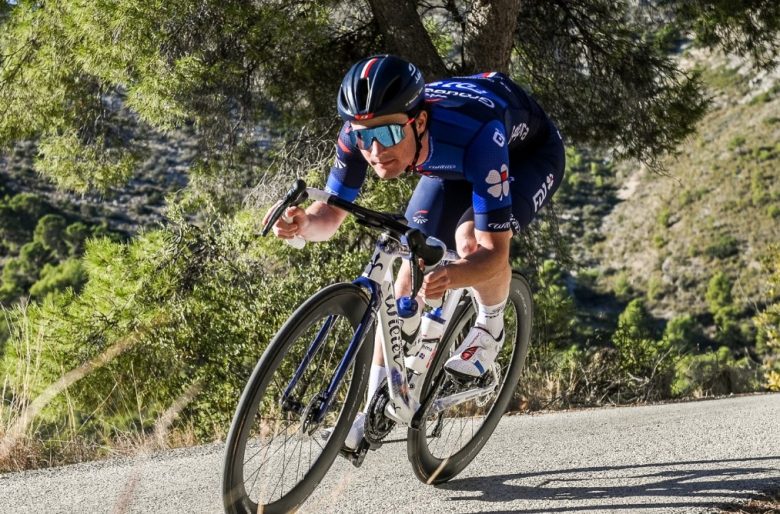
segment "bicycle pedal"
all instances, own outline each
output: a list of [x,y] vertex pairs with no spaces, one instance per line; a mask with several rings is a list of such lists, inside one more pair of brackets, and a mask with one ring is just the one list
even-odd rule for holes
[[358,468],[362,466],[369,449],[372,449],[367,441],[362,440],[357,449],[353,450],[343,447],[339,452],[340,455],[348,460],[354,467]]

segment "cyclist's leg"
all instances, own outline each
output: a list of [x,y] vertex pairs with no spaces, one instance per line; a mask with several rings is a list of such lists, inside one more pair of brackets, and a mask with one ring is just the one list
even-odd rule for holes
[[[507,261],[500,269],[496,269],[492,276],[486,280],[472,285],[478,305],[478,311],[475,326],[445,365],[447,370],[458,375],[469,376],[479,376],[491,366],[503,342],[504,336],[504,320],[503,311],[508,297],[511,278],[511,269]],[[557,130],[551,123],[546,141],[532,151],[510,154],[510,166],[512,205],[511,225],[515,234],[526,227],[533,219],[539,209],[548,203],[561,182],[565,161],[563,145]],[[468,209],[459,220],[456,232],[457,248],[462,257],[478,249],[480,232],[475,230],[473,209]]]
[[[511,278],[511,270],[508,260],[501,268],[496,270],[487,280],[472,285],[478,305],[478,315],[475,324],[488,330],[494,338],[498,338],[503,328],[502,313],[508,297]],[[478,249],[480,243],[478,236],[474,229],[474,215],[473,208],[469,208],[459,220],[455,235],[458,252],[461,257],[465,257]]]
[[548,204],[562,182],[565,165],[565,150],[560,134],[554,124],[549,123],[548,137],[545,142],[533,150],[515,154],[510,153],[510,175],[512,179],[510,186],[512,201],[512,229],[517,234],[530,224],[542,207]]

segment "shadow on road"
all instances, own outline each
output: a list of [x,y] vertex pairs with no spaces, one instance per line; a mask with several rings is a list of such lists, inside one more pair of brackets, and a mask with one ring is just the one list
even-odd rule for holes
[[[770,457],[691,461],[647,464],[632,466],[592,467],[475,477],[454,480],[438,487],[443,490],[471,492],[468,496],[452,496],[452,500],[474,500],[501,503],[513,500],[546,502],[544,509],[512,510],[526,514],[538,512],[572,512],[588,510],[627,510],[647,508],[674,508],[715,506],[723,503],[723,498],[734,500],[747,500],[757,495],[746,491],[777,491],[780,487],[780,456]],[[580,501],[577,505],[550,506],[555,501],[567,502]],[[637,498],[636,504],[623,501],[613,504],[608,500]],[[482,496],[473,496],[473,491],[482,491]],[[681,501],[669,501],[673,498]]]

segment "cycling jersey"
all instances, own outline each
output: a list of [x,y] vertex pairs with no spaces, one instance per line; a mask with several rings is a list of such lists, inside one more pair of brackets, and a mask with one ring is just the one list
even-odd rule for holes
[[[419,174],[448,181],[464,181],[469,183],[475,228],[485,231],[502,231],[510,229],[513,212],[511,184],[520,168],[510,165],[510,157],[531,153],[536,148],[546,144],[552,128],[560,141],[560,137],[544,112],[532,98],[502,73],[492,72],[462,78],[458,77],[426,84],[425,94],[430,113],[427,126],[428,157],[414,169]],[[335,162],[328,178],[326,190],[348,201],[355,200],[366,175],[367,164],[358,148],[352,145],[349,135],[352,126],[347,121],[340,131]]]

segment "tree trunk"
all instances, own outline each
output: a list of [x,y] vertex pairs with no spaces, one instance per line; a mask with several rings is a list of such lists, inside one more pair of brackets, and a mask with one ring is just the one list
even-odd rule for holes
[[517,23],[517,18],[520,8],[521,0],[474,0],[471,11],[466,24],[466,41],[465,45],[466,61],[464,65],[464,73],[475,73],[481,71],[495,71],[508,72]]
[[427,82],[443,78],[448,74],[442,59],[438,54],[427,32],[417,11],[415,1],[405,0],[369,0],[372,11],[384,38],[389,47],[390,52],[410,61],[421,69]]

